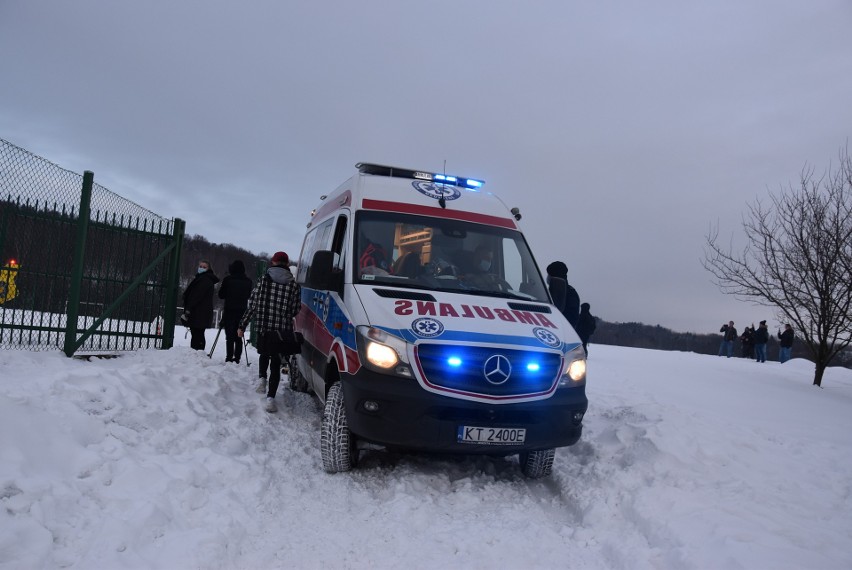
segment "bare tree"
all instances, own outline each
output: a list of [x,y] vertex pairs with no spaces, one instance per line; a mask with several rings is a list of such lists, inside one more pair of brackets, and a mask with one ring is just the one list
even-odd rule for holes
[[734,253],[732,245],[724,249],[719,243],[717,226],[708,232],[703,265],[713,275],[715,284],[725,293],[765,306],[773,307],[795,327],[798,337],[804,341],[815,363],[814,385],[820,386],[826,366],[852,342],[852,193],[852,161],[846,148],[840,152],[840,166],[819,177],[814,177],[813,168],[804,167],[798,189],[792,186],[770,196],[770,204],[763,204],[758,200],[749,206],[742,222],[747,244],[741,253]]

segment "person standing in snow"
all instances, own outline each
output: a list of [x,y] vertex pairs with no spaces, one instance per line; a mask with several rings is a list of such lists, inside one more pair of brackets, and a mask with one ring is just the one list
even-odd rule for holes
[[548,275],[547,280],[549,290],[555,305],[565,317],[571,325],[576,329],[579,317],[580,305],[580,299],[576,290],[568,283],[567,279],[568,269],[565,263],[561,261],[555,261],[547,266],[546,270]]
[[590,303],[582,303],[577,325],[576,330],[581,340],[586,356],[588,356],[587,344],[591,335],[596,330],[596,320],[594,316],[590,314]]
[[183,294],[183,301],[184,311],[181,322],[191,330],[191,348],[198,350],[204,350],[206,346],[205,332],[211,322],[213,314],[213,297],[215,285],[219,280],[210,267],[209,261],[201,260],[198,264],[196,275]]
[[723,324],[719,331],[724,334],[720,346],[718,356],[723,356],[725,353],[729,359],[733,354],[733,343],[738,337],[737,331],[732,320],[727,324]]
[[766,347],[769,337],[767,324],[765,320],[759,322],[759,326],[755,331],[753,336],[755,352],[755,358],[757,362],[766,362]]
[[232,362],[239,363],[242,355],[243,346],[242,341],[237,335],[237,330],[241,318],[247,307],[247,303],[253,287],[253,281],[246,276],[244,261],[237,259],[228,266],[229,273],[223,279],[218,292],[218,297],[224,300],[224,306],[221,326],[224,330],[226,335],[226,362]]
[[743,333],[740,337],[740,341],[742,342],[742,358],[754,358],[753,333],[753,329],[747,326],[746,326]]
[[784,332],[778,331],[778,337],[780,341],[779,358],[780,363],[784,363],[790,359],[794,336],[794,332],[792,326],[786,323]]
[[[265,341],[265,333],[278,332],[284,335],[293,333],[293,320],[301,308],[301,290],[289,269],[289,257],[285,252],[279,251],[274,254],[271,260],[271,266],[257,284],[249,297],[247,307],[240,321],[236,334],[241,338],[250,321],[254,320],[259,337],[258,350],[260,354],[259,363],[261,373],[257,390],[260,394],[266,391],[266,411],[272,412],[278,411],[274,400],[280,382],[281,372],[281,354],[276,350],[268,348],[270,343]],[[268,365],[270,368],[268,386],[267,378],[263,375]]]

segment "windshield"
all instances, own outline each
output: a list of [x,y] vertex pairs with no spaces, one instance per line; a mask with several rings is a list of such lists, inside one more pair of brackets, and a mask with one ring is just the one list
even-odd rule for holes
[[395,213],[363,211],[357,215],[355,229],[357,262],[354,269],[353,282],[441,291],[459,292],[549,302],[546,289],[522,234],[515,230],[453,220]]

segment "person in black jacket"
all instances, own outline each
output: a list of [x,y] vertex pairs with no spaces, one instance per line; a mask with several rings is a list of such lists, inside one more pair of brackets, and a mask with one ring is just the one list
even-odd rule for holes
[[226,362],[232,362],[239,363],[242,355],[243,344],[237,335],[237,329],[241,318],[247,307],[247,302],[253,287],[253,281],[245,275],[245,266],[242,260],[236,260],[229,265],[229,274],[224,277],[218,292],[218,297],[224,300],[224,308],[220,327],[226,332]]
[[778,337],[780,341],[779,358],[780,363],[783,363],[790,359],[794,336],[794,332],[792,326],[786,323],[784,332],[778,331]]
[[757,362],[766,362],[766,347],[769,337],[767,325],[765,320],[760,322],[759,326],[755,331],[753,337],[755,352],[755,358]]
[[594,316],[590,314],[590,303],[582,303],[577,325],[576,330],[581,340],[586,356],[588,356],[587,344],[590,337],[596,329],[596,320]]
[[576,329],[579,317],[580,305],[580,300],[577,291],[568,283],[567,278],[568,269],[565,263],[560,261],[556,261],[546,266],[548,287],[555,306],[556,306],[572,326]]
[[205,330],[210,325],[213,314],[213,297],[215,284],[220,281],[212,270],[207,260],[201,260],[198,265],[196,276],[186,289],[183,295],[184,313],[180,321],[191,330],[191,348],[198,350],[204,350],[206,345]]
[[746,326],[743,333],[740,337],[742,344],[742,357],[752,359],[754,358],[754,354],[753,335],[754,332],[752,328]]
[[738,337],[737,331],[732,320],[727,324],[723,324],[719,331],[724,334],[723,335],[719,350],[718,356],[722,356],[726,353],[728,358],[731,358],[733,354],[733,343]]

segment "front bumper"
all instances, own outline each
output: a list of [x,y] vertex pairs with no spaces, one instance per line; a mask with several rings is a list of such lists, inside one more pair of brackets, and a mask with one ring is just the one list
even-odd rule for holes
[[[507,404],[480,403],[428,392],[421,387],[416,380],[380,374],[363,367],[354,375],[343,375],[342,384],[349,429],[360,439],[388,447],[425,451],[472,454],[509,455],[521,452],[569,446],[577,442],[582,434],[582,421],[574,419],[576,414],[585,414],[588,405],[584,384],[558,389],[549,399]],[[527,433],[523,444],[497,444],[463,443],[459,441],[458,432],[460,426],[504,428],[524,428]],[[368,412],[364,402],[378,403],[378,410]]]

